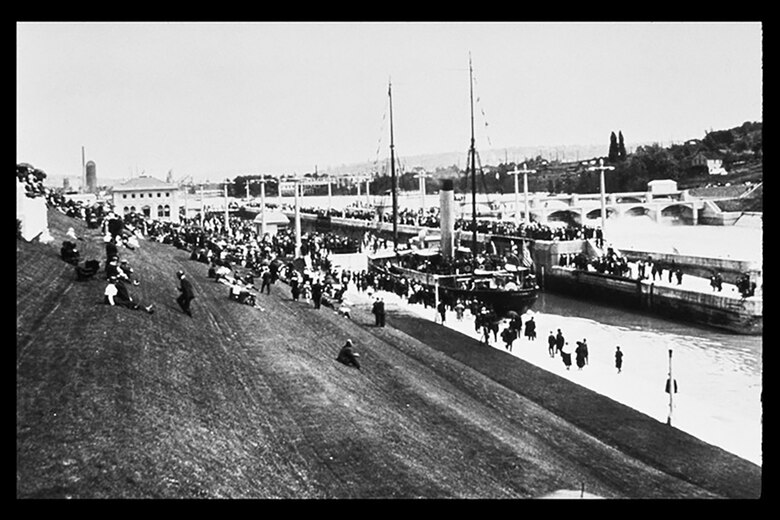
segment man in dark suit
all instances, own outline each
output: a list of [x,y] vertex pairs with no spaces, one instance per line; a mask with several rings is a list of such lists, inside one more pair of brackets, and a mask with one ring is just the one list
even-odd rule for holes
[[315,309],[319,309],[321,305],[322,291],[322,286],[319,279],[315,279],[315,280],[311,287],[311,292],[313,304]]
[[383,299],[379,298],[376,304],[377,325],[381,327],[385,327],[385,305]]
[[191,284],[188,279],[187,280],[183,271],[179,270],[177,273],[180,283],[179,289],[180,293],[179,297],[177,298],[177,302],[184,312],[186,314],[192,318],[192,314],[190,308],[190,303],[193,298],[194,300],[194,292]]

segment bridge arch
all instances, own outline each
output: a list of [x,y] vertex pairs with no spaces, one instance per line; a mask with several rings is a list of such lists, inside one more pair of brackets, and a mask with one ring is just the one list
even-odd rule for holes
[[623,215],[628,217],[649,216],[653,216],[653,211],[646,206],[639,205],[641,206],[636,206],[627,208],[623,211]]
[[579,211],[565,209],[561,210],[554,211],[548,214],[547,219],[548,222],[564,222],[571,225],[581,225],[581,215]]
[[661,218],[672,220],[677,220],[689,222],[694,220],[694,209],[689,205],[676,203],[661,207],[659,213]]
[[[586,218],[591,219],[601,219],[601,207],[590,210],[586,214]],[[606,218],[608,219],[618,215],[618,212],[613,208],[608,206],[605,208]]]

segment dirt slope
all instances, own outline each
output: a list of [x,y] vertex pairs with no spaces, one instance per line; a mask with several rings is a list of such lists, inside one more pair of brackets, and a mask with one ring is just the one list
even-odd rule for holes
[[[78,244],[83,257],[103,259],[103,243],[81,223],[52,211],[50,221],[54,245],[17,243],[17,497],[130,498],[534,498],[559,489],[581,489],[605,497],[638,498],[760,497],[761,468],[650,419],[630,409],[453,332],[391,309],[387,328],[376,329],[368,309],[354,309],[352,322],[325,308],[316,311],[308,303],[291,301],[288,288],[280,282],[260,298],[263,311],[227,300],[227,288],[206,278],[206,265],[190,261],[186,252],[145,240],[139,250],[119,252],[133,265],[143,284],[130,290],[143,303],[155,302],[158,311],[153,315],[102,305],[103,278],[77,283],[72,268],[58,258],[58,249],[68,225],[86,239]],[[183,315],[176,305],[176,269],[186,271],[195,288],[194,319]],[[359,372],[333,360],[347,337],[355,342],[364,366]]]

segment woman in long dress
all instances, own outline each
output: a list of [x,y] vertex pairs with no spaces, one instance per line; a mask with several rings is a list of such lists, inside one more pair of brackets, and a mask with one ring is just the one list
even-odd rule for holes
[[561,357],[564,364],[567,370],[569,370],[571,366],[572,362],[571,357],[571,350],[567,341],[561,350]]

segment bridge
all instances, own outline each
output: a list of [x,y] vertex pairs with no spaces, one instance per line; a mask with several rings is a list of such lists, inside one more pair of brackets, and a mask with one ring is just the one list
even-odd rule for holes
[[[626,216],[638,216],[647,215],[657,222],[667,219],[677,219],[698,225],[699,211],[707,206],[707,201],[694,198],[689,195],[687,190],[677,190],[660,194],[645,192],[610,193],[605,195],[605,209],[607,218]],[[587,219],[598,219],[601,215],[601,197],[599,193],[591,194],[543,195],[536,193],[529,197],[528,212],[530,220],[545,223],[556,221],[575,222],[581,224]],[[521,199],[515,208],[513,196],[504,194],[500,197],[500,201],[493,203],[492,216],[507,218],[519,211],[519,221],[525,220],[526,205]]]

